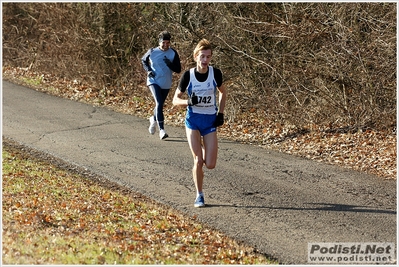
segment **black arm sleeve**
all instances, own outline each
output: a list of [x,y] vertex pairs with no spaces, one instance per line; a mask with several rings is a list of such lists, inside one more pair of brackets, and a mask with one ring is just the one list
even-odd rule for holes
[[214,68],[214,77],[216,81],[217,85],[217,87],[219,87],[223,84],[223,80],[222,71],[221,73],[220,69],[216,68]]
[[149,61],[149,58],[152,51],[152,49],[150,49],[150,51],[149,49],[141,59],[142,64],[144,69],[148,72],[148,71],[152,71]]
[[175,55],[172,63],[167,66],[174,72],[179,73],[181,72],[181,66],[180,59],[179,55],[176,50],[172,49],[175,53]]
[[179,82],[178,88],[181,92],[185,92],[189,84],[190,78],[190,72],[188,69],[181,77],[180,81]]

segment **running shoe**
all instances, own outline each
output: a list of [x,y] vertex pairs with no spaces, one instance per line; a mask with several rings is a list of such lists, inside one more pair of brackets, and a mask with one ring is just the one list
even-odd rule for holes
[[153,135],[155,133],[156,127],[156,121],[154,120],[154,116],[152,116],[148,119],[150,120],[149,133]]
[[204,207],[205,205],[204,198],[205,197],[201,194],[197,196],[196,201],[195,199],[194,207]]
[[161,129],[159,133],[160,139],[162,140],[168,137],[168,135],[165,131],[164,129]]

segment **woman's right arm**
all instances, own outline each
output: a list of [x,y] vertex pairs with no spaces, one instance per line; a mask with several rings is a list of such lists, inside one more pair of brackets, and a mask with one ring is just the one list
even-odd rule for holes
[[149,60],[150,54],[151,56],[152,49],[149,49],[141,59],[141,60],[143,67],[147,72],[152,71]]

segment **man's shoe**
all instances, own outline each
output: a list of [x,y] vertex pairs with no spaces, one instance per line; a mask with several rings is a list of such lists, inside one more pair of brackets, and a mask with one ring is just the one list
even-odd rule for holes
[[159,133],[160,139],[162,140],[168,137],[168,134],[164,131],[166,130],[161,129]]
[[156,127],[156,121],[154,120],[154,116],[152,116],[148,119],[150,120],[149,133],[153,135],[155,133]]
[[204,197],[203,195],[199,195],[199,197],[198,195],[195,201],[194,206],[195,207],[203,207],[205,206]]

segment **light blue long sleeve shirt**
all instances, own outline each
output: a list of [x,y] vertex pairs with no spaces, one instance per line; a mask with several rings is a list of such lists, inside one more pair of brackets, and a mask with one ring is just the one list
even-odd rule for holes
[[142,61],[143,65],[146,71],[153,71],[156,77],[147,77],[147,86],[152,84],[156,84],[163,89],[170,89],[172,84],[172,74],[173,72],[167,65],[164,61],[165,57],[169,59],[172,63],[177,53],[174,49],[170,48],[168,50],[164,51],[158,47],[148,50],[147,53],[143,56]]

